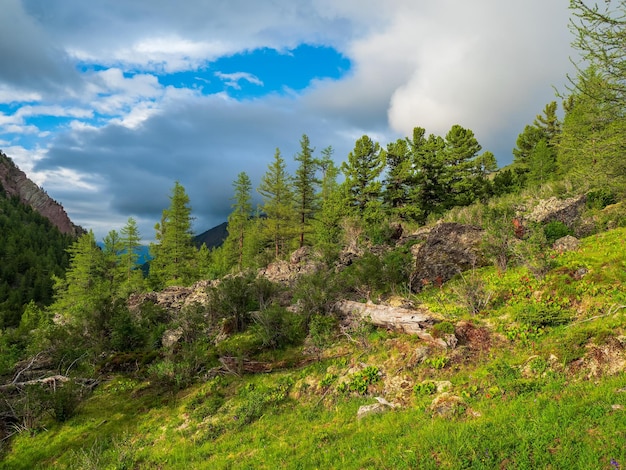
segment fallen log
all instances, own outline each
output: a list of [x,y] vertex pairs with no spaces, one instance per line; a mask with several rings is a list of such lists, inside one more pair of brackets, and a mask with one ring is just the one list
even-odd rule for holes
[[5,392],[19,390],[27,386],[36,385],[43,385],[51,387],[52,389],[56,389],[57,385],[72,381],[90,389],[94,388],[99,382],[97,379],[83,379],[85,378],[74,379],[61,375],[55,375],[42,378],[19,382],[13,382],[6,384],[0,385],[0,391]]
[[374,304],[370,302],[364,303],[346,300],[338,301],[334,306],[334,311],[345,317],[354,318],[369,322],[375,326],[384,328],[409,334],[414,334],[422,339],[446,346],[443,340],[433,338],[426,330],[432,328],[433,324],[440,322],[429,313],[426,309],[418,310]]

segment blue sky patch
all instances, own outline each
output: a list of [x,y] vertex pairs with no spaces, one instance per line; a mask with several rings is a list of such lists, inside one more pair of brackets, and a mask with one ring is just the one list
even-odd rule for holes
[[261,96],[276,92],[281,93],[288,89],[298,91],[302,90],[308,86],[312,80],[322,78],[339,79],[349,71],[351,66],[349,59],[343,56],[333,48],[302,45],[290,51],[278,51],[274,49],[265,48],[221,58],[201,70],[182,72],[159,76],[159,82],[166,86],[170,86],[201,89],[206,94],[225,92],[233,98],[242,99]]

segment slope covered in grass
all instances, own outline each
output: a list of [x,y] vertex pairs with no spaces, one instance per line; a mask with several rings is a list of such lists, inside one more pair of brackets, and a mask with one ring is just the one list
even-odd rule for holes
[[[439,288],[435,286],[409,299],[428,307],[443,319],[432,333],[443,338],[453,330],[458,342],[454,348],[442,348],[410,336],[364,327],[348,336],[340,334],[316,362],[299,360],[307,354],[300,346],[282,351],[282,362],[300,365],[264,374],[217,376],[179,390],[130,375],[116,375],[103,382],[73,417],[63,424],[51,421],[33,435],[25,431],[12,440],[0,468],[494,468],[619,468],[626,465],[626,338],[624,334],[626,295],[626,229],[617,229],[583,239],[578,251],[548,254],[546,275],[538,279],[523,265],[500,273],[493,268],[471,271]],[[357,420],[358,407],[376,403],[378,396],[397,406]],[[472,301],[486,305],[473,315]]]

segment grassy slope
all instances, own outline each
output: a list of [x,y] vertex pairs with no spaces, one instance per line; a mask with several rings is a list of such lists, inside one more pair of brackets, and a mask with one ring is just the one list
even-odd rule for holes
[[[555,255],[553,268],[543,280],[535,280],[524,267],[511,269],[501,276],[490,268],[421,294],[413,300],[424,303],[453,323],[463,319],[489,327],[489,334],[480,341],[446,351],[431,348],[426,361],[419,361],[417,351],[426,344],[413,337],[380,331],[365,333],[355,343],[343,338],[325,353],[327,358],[302,368],[240,378],[232,376],[213,379],[176,393],[121,376],[100,387],[75,416],[65,424],[49,423],[46,430],[30,436],[25,433],[15,438],[0,468],[395,468],[626,468],[626,392],[624,324],[626,299],[626,228],[586,238],[578,252]],[[490,298],[490,309],[475,316],[468,315],[462,304],[468,285]],[[358,406],[375,403],[374,396],[382,396],[402,407],[357,421]],[[448,409],[440,414],[430,406],[438,394],[422,384],[433,380],[450,382]],[[534,321],[554,320],[557,325],[543,328],[525,326],[515,319]],[[368,376],[372,383],[363,385],[363,365],[374,367],[381,373]]]

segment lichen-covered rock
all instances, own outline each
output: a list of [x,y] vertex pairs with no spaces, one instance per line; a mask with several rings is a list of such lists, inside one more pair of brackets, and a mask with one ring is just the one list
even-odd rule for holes
[[555,197],[539,201],[532,211],[527,217],[528,220],[544,224],[555,221],[561,222],[570,228],[574,228],[584,207],[586,200],[586,195],[561,200]]
[[570,235],[567,235],[556,240],[553,245],[553,249],[556,251],[563,253],[563,252],[574,251],[578,250],[579,246],[580,246],[580,242],[577,238]]
[[416,254],[416,267],[410,278],[411,289],[415,292],[419,292],[427,285],[440,285],[460,273],[474,267],[484,266],[487,261],[481,247],[484,231],[478,227],[456,223],[441,223],[431,230],[426,240],[420,247]]

